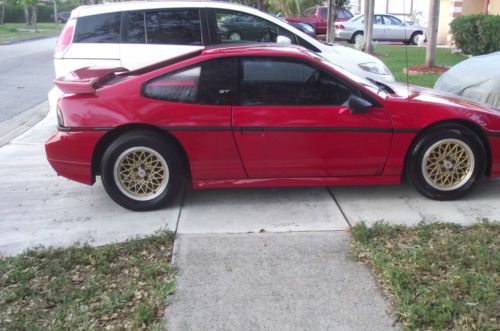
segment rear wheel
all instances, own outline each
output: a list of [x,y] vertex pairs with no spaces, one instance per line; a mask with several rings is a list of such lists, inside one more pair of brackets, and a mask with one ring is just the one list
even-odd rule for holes
[[408,159],[407,172],[408,177],[417,190],[427,197],[438,200],[452,200],[460,198],[470,192],[476,182],[485,173],[486,159],[486,152],[482,143],[475,133],[464,127],[457,126],[429,132],[417,142]]
[[364,37],[363,32],[359,31],[355,33],[354,33],[352,37],[351,38],[351,43],[358,45],[362,43],[364,41]]
[[135,131],[119,137],[106,149],[101,162],[101,176],[106,191],[115,202],[128,209],[138,211],[153,210],[164,206],[173,200],[181,189],[184,181],[184,166],[175,145],[163,138],[151,132],[145,131]]

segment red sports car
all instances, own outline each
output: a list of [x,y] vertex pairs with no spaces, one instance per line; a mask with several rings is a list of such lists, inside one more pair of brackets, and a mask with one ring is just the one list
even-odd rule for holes
[[133,71],[122,68],[104,69],[83,68],[59,79],[55,83],[66,93],[58,103],[58,132],[46,142],[46,151],[49,162],[58,174],[81,183],[93,184],[97,175],[101,176],[105,188],[113,200],[130,210],[149,210],[163,206],[174,198],[188,177],[195,189],[231,187],[396,184],[406,175],[419,191],[430,198],[442,200],[455,199],[469,192],[480,178],[500,176],[500,110],[484,106],[432,90],[412,86],[375,84],[351,74],[314,53],[300,47],[261,44],[211,48]]

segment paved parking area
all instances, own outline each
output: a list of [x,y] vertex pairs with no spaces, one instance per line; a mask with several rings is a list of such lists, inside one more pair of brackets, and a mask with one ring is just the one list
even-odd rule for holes
[[16,254],[27,248],[42,245],[62,246],[77,242],[87,242],[102,244],[151,233],[164,228],[175,230],[183,234],[269,232],[308,231],[327,231],[346,230],[348,226],[363,221],[370,223],[381,220],[392,223],[416,224],[421,221],[451,221],[463,224],[469,224],[485,217],[494,220],[500,219],[500,180],[482,182],[473,194],[462,200],[451,202],[440,202],[426,199],[406,185],[385,187],[291,188],[239,189],[195,191],[188,189],[178,202],[168,208],[154,212],[138,213],[128,211],[115,204],[106,194],[99,180],[92,188],[56,176],[45,158],[43,142],[56,130],[56,120],[54,114],[49,114],[45,119],[27,132],[0,148],[0,255]]

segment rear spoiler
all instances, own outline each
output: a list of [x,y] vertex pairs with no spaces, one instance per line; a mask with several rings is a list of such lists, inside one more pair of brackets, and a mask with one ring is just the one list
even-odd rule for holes
[[127,72],[129,70],[123,67],[107,68],[99,68],[85,67],[71,72],[66,75],[56,79],[54,82],[57,87],[65,93],[72,94],[92,94],[106,82],[115,77],[117,73]]

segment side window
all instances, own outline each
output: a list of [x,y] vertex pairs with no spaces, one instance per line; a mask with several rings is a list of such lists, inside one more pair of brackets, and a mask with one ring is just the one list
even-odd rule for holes
[[120,30],[121,12],[117,13],[109,13],[82,17],[78,18],[75,30],[74,43],[120,43]]
[[378,15],[376,15],[375,18],[374,24],[384,24],[382,17]]
[[145,20],[145,14],[142,10],[137,12],[127,12],[127,42],[130,43],[138,43],[142,44],[146,43]]
[[145,11],[145,19],[146,31],[145,35],[146,43],[151,44],[169,44],[192,45],[202,45],[200,13],[198,9],[165,9],[167,10],[149,11]]
[[246,58],[242,60],[243,72],[241,80],[241,99],[242,105],[344,105],[351,94],[349,88],[320,70],[303,63],[280,59],[256,58]]
[[223,10],[216,10],[215,12],[217,35],[217,43],[230,43],[253,42],[276,42],[278,35],[288,36],[293,41],[295,36],[287,30],[280,27],[272,23],[251,15],[243,13]]
[[183,103],[193,103],[213,105],[230,105],[237,88],[238,62],[236,58],[222,58],[224,59],[209,60],[190,68],[161,76],[148,82],[143,89],[143,95],[150,98]]
[[320,9],[320,18],[325,19],[327,19],[328,13],[328,9],[323,7],[321,8]]
[[401,25],[402,23],[401,21],[393,17],[389,16],[384,16],[384,20],[385,24],[390,25]]
[[159,77],[149,82],[145,87],[143,92],[144,96],[161,100],[185,103],[195,103],[198,92],[199,79],[201,70],[201,66],[196,66],[189,69]]

